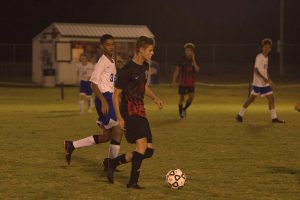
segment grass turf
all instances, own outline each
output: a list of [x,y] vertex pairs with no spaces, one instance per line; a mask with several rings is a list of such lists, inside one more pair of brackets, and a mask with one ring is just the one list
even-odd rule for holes
[[[65,88],[65,100],[61,102],[59,88],[25,88],[1,87],[0,104],[0,154],[1,158],[0,167],[0,199],[124,199],[244,199],[284,199],[291,200],[300,198],[300,160],[299,156],[300,138],[300,114],[293,110],[293,106],[300,98],[299,93],[300,87],[278,87],[275,91],[277,108],[279,116],[288,122],[284,124],[270,124],[270,118],[265,99],[258,99],[250,108],[246,114],[244,124],[235,123],[234,116],[239,110],[247,95],[247,87],[232,88],[198,87],[195,100],[188,112],[187,119],[179,120],[177,116],[177,97],[176,90],[165,86],[152,88],[165,101],[165,108],[160,112],[148,99],[146,102],[149,120],[154,137],[155,153],[153,158],[143,162],[140,183],[147,188],[141,191],[129,190],[125,188],[130,170],[129,164],[120,167],[121,172],[115,174],[116,183],[112,185],[108,184],[99,162],[107,155],[108,144],[102,144],[83,149],[75,150],[72,161],[71,166],[67,166],[64,160],[63,139],[79,139],[100,132],[95,124],[96,113],[79,115],[78,110],[78,88]],[[182,190],[173,190],[168,188],[164,182],[164,175],[171,169],[181,168],[187,174],[187,184]],[[132,150],[135,146],[128,145],[124,138],[121,148],[121,152]]]

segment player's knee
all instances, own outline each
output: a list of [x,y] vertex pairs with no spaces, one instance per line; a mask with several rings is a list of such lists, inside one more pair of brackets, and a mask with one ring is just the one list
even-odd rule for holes
[[120,145],[120,141],[118,142],[117,140],[113,139],[111,139],[110,142],[110,144],[115,145]]
[[94,140],[96,144],[99,144],[100,142],[100,135],[93,135]]
[[151,158],[152,157],[154,153],[154,149],[152,148],[147,148],[145,151],[144,158],[146,159],[147,158]]

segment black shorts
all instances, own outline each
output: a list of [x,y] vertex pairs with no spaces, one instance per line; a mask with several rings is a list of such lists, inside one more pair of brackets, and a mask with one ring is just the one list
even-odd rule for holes
[[128,143],[134,144],[136,141],[137,140],[143,138],[147,138],[147,142],[150,143],[152,143],[152,135],[148,120],[146,118],[136,115],[132,115],[134,116],[128,116],[124,117],[125,125],[125,136]]
[[190,93],[194,93],[195,91],[195,86],[181,86],[180,84],[178,91],[179,94],[182,95],[189,94]]

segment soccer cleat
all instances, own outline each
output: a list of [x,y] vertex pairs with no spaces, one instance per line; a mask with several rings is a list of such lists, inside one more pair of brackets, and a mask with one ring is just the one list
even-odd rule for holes
[[243,122],[243,117],[238,114],[238,116],[237,114],[235,118],[236,120],[237,121],[241,123]]
[[104,172],[108,172],[107,171],[109,167],[109,158],[105,158],[102,162]]
[[138,189],[144,189],[144,187],[142,187],[137,184],[127,184],[127,188]]
[[281,120],[277,118],[273,119],[272,118],[272,123],[285,123],[285,121],[283,120]]
[[[109,158],[105,158],[102,162],[103,167],[103,171],[106,172],[107,172],[109,163]],[[120,172],[120,169],[119,171],[116,167],[114,170],[116,172]]]
[[185,118],[186,116],[186,111],[184,110],[183,109],[179,116],[181,119]]
[[112,164],[108,158],[107,172],[106,170],[106,172],[108,181],[110,182],[108,183],[114,184],[114,174],[115,168]]
[[71,159],[72,154],[75,148],[74,149],[73,142],[71,141],[64,141],[65,157],[66,161],[68,164],[69,165],[70,165]]

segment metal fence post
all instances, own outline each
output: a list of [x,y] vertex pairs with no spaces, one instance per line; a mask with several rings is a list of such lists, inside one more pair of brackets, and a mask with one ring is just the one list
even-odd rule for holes
[[212,61],[211,70],[211,74],[214,74],[215,72],[215,63],[216,49],[216,45],[214,44],[212,44]]

